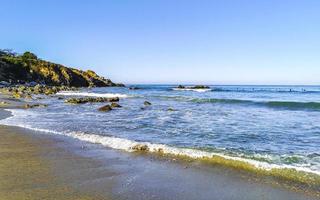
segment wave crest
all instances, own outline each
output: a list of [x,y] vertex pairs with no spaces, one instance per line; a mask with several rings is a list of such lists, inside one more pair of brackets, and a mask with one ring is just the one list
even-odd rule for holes
[[73,92],[66,91],[62,92],[58,92],[57,95],[68,96],[78,96],[95,97],[99,97],[112,98],[117,97],[121,98],[125,98],[129,97],[129,96],[125,94],[113,93],[97,93],[81,92]]
[[185,88],[174,88],[171,90],[180,91],[187,91],[202,92],[208,92],[213,90],[211,89],[199,89]]

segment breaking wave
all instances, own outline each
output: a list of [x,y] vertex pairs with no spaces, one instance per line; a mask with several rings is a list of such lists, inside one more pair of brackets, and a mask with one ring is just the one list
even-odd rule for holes
[[202,92],[208,92],[213,90],[211,89],[199,89],[185,88],[174,88],[171,90],[180,91],[187,91]]
[[111,98],[115,97],[124,98],[130,97],[129,96],[125,94],[111,93],[96,93],[80,92],[76,92],[72,91],[72,92],[67,91],[63,91],[65,92],[58,92],[57,95],[68,96],[78,96],[95,97],[100,97]]

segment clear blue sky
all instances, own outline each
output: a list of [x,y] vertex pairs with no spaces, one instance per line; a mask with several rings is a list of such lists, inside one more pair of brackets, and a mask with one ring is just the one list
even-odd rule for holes
[[70,66],[86,69],[92,69],[100,74],[117,81],[128,83],[197,83],[242,84],[320,84],[320,0],[213,0],[209,1],[193,0],[126,0],[101,1],[77,0],[36,0],[21,1],[9,0],[0,0],[0,48],[9,48],[21,53],[28,50],[36,53],[39,57]]

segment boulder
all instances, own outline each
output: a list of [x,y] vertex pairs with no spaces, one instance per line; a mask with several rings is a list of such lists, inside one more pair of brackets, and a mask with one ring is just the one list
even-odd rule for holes
[[100,107],[98,110],[102,112],[107,112],[112,110],[111,106],[110,105],[107,105]]
[[111,104],[112,109],[113,108],[118,108],[123,107],[117,103],[113,102]]
[[152,105],[150,102],[146,101],[144,103],[145,106],[149,106]]

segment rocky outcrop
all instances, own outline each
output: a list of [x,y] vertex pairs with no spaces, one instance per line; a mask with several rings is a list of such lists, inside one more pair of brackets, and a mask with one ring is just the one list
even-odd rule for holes
[[95,97],[86,97],[82,98],[70,98],[64,101],[67,103],[74,104],[94,103],[111,102],[118,102],[119,100],[119,98],[117,97],[109,98],[99,97],[93,98]]
[[32,98],[32,95],[40,95],[38,94],[47,95],[51,95],[55,94],[60,91],[65,91],[76,90],[78,89],[74,87],[60,86],[47,86],[43,85],[29,86],[20,85],[18,86],[12,86],[0,88],[0,93],[8,95],[18,99],[21,98]]
[[18,86],[12,86],[0,88],[0,93],[8,95],[18,99],[21,98],[32,98],[32,95],[40,95],[38,94],[47,95],[51,95],[55,94],[60,91],[65,91],[76,90],[78,89],[74,87],[60,86],[47,86],[43,85],[29,86],[20,85]]
[[90,70],[84,71],[68,67],[58,64],[42,60],[32,53],[26,51],[24,54],[20,55],[15,54],[8,51],[0,50],[0,84],[2,81],[3,85],[8,83],[12,84],[37,83],[45,84],[51,86],[58,86],[91,87],[123,86],[123,84],[119,84],[113,83],[110,79],[106,79],[98,75],[94,72]]
[[188,86],[186,86],[180,85],[176,87],[179,89],[210,89],[210,87],[208,86],[202,85]]

